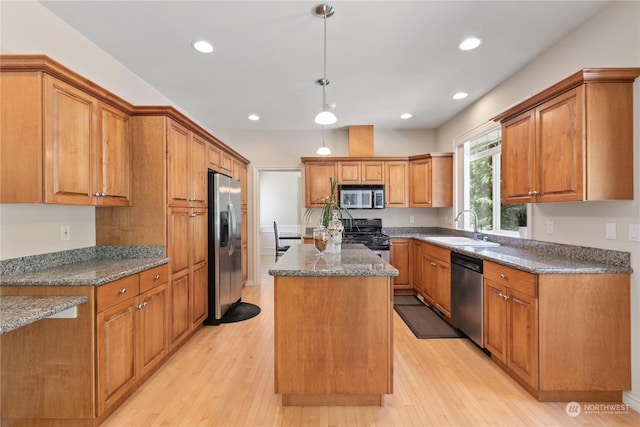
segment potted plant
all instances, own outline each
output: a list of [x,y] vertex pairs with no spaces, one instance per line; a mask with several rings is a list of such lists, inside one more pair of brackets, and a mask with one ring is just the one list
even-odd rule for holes
[[[329,241],[325,252],[334,253],[340,252],[343,229],[342,220],[346,217],[353,219],[351,215],[347,209],[340,206],[337,194],[338,179],[331,177],[329,178],[330,186],[330,190],[329,195],[314,201],[315,205],[322,204],[318,226],[328,229]],[[314,209],[308,207],[304,215],[305,223],[309,224]]]
[[514,218],[516,223],[518,227],[519,237],[522,238],[528,238],[527,225],[527,210],[526,205],[522,205],[515,211]]

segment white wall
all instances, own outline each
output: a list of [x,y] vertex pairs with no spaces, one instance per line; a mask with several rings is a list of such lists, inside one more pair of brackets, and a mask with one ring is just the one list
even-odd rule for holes
[[[509,107],[527,98],[583,68],[592,67],[640,67],[640,2],[615,2],[577,29],[471,106],[438,129],[437,138],[438,147],[443,151],[451,150],[454,138],[485,123]],[[640,411],[640,244],[628,241],[628,223],[640,223],[640,107],[640,78],[634,83],[634,164],[634,201],[550,203],[533,205],[532,228],[532,239],[631,252],[633,273],[631,277],[632,373],[632,391],[625,394],[625,401]],[[606,240],[604,236],[605,223],[617,223],[617,240]],[[547,234],[547,220],[554,222],[555,234]],[[444,214],[439,225],[446,226],[443,220]]]
[[[302,175],[300,171],[264,171],[260,172],[259,188],[260,246],[262,255],[275,252],[275,242],[273,222],[277,222],[279,232],[300,234],[302,221],[301,214],[302,205],[301,194]],[[288,245],[292,242],[280,241],[282,245]]]

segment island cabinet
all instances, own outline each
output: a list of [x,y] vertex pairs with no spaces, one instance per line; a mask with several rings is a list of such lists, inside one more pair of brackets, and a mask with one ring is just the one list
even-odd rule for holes
[[394,293],[398,294],[407,293],[412,293],[413,287],[410,282],[411,248],[411,239],[400,239],[394,238],[390,240],[390,264],[394,266],[400,272],[394,279]]
[[491,358],[534,396],[541,401],[621,401],[623,391],[631,388],[630,299],[630,274],[543,274],[535,275],[491,262],[484,262],[484,337],[486,349],[491,352]]
[[503,203],[519,203],[600,200],[632,200],[633,194],[633,82],[640,74],[640,68],[618,69],[585,69],[580,71],[496,117],[502,125],[501,193]]
[[44,56],[24,56],[2,55],[2,89],[0,111],[2,130],[0,137],[0,160],[1,164],[0,203],[43,203],[106,206],[131,206],[131,140],[130,117],[133,106]]
[[409,207],[451,207],[453,202],[453,153],[433,153],[422,155],[409,157]]
[[421,293],[427,303],[435,308],[442,313],[445,317],[450,319],[451,315],[451,304],[450,251],[440,247],[426,243],[420,243],[421,267]]
[[393,293],[392,278],[398,271],[362,245],[344,245],[339,258],[327,253],[319,259],[313,245],[294,245],[268,272],[274,276],[274,336],[275,392],[282,395],[282,405],[383,405],[384,395],[393,393]]

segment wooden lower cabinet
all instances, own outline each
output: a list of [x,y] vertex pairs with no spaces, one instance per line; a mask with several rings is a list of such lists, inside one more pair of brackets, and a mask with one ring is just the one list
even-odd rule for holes
[[[102,416],[131,393],[151,371],[158,366],[168,352],[168,298],[167,289],[168,270],[166,265],[101,286],[97,288],[97,363],[96,367],[97,381],[98,416]],[[141,294],[138,289],[149,289]],[[105,300],[108,304],[103,304],[100,300]]]
[[412,291],[413,287],[410,282],[411,248],[410,239],[390,239],[390,264],[399,270],[399,275],[393,278],[393,282],[394,292],[399,291]]
[[170,344],[173,348],[186,339],[189,334],[190,329],[189,306],[189,274],[184,274],[183,276],[172,278],[171,285],[171,298],[172,302],[170,314],[171,321],[170,332]]
[[445,317],[450,319],[451,315],[451,304],[450,251],[446,249],[433,245],[425,243],[420,243],[420,254],[419,254],[421,286],[419,291],[427,303],[435,308],[442,313]]
[[484,262],[484,318],[485,346],[491,353],[491,358],[540,401],[621,401],[623,391],[631,388],[630,297],[630,276],[626,274],[548,274],[534,275],[490,262]]

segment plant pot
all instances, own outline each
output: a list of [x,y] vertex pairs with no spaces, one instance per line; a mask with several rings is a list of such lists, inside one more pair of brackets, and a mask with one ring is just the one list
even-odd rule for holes
[[527,227],[522,226],[518,228],[519,236],[519,237],[523,239],[527,239],[528,237],[528,231]]

